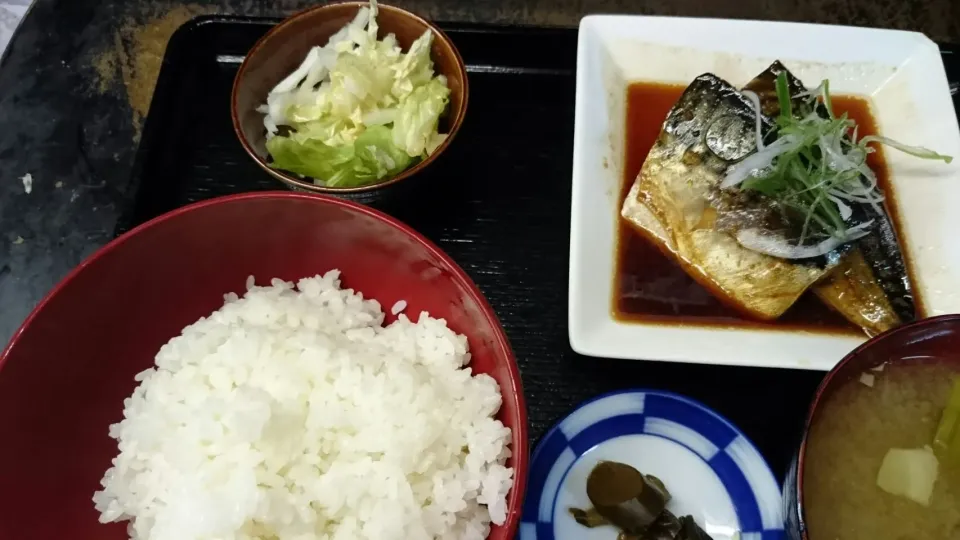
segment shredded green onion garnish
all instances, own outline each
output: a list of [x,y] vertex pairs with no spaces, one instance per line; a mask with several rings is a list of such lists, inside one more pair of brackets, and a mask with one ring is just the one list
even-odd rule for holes
[[924,148],[905,145],[881,136],[870,136],[857,140],[857,123],[844,114],[836,118],[826,79],[814,90],[791,97],[786,73],[779,73],[775,86],[780,109],[776,122],[777,139],[731,168],[720,187],[756,191],[776,201],[800,226],[798,246],[808,241],[821,242],[829,238],[850,241],[866,234],[865,230],[848,221],[852,213],[851,204],[870,204],[879,210],[884,197],[877,187],[877,178],[867,164],[867,158],[874,150],[870,143],[882,143],[922,159],[938,159],[949,163],[953,159]]
[[789,118],[792,117],[792,105],[788,82],[785,73],[781,73],[776,80],[776,89],[781,115]]
[[941,458],[952,460],[955,464],[960,464],[960,377],[956,377],[950,397],[942,415],[934,441],[934,449]]
[[829,93],[829,80],[824,79],[822,83],[823,87],[823,93],[822,91],[823,101],[824,105],[827,111],[828,115],[830,119],[834,119],[835,115],[833,110],[831,97]]

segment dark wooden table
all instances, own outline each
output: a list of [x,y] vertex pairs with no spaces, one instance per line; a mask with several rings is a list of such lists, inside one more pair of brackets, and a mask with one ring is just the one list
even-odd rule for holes
[[[206,0],[187,5],[163,0],[36,0],[0,63],[0,346],[4,345],[36,302],[74,266],[111,238],[137,145],[139,126],[147,108],[166,41],[176,27],[196,13],[215,12],[277,17],[317,3],[305,0]],[[591,13],[625,13],[790,20],[919,30],[939,41],[960,42],[960,3],[951,0],[632,0],[396,0],[397,4],[437,20],[565,26],[575,26],[581,16]],[[33,179],[32,193],[27,194],[20,178],[29,173]]]

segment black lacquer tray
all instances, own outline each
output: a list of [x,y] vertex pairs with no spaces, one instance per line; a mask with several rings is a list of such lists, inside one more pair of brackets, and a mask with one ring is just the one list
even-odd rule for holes
[[[795,450],[807,405],[823,373],[806,371],[661,363],[583,357],[571,351],[567,336],[567,291],[574,94],[577,30],[440,24],[457,45],[468,66],[471,94],[466,120],[453,145],[420,178],[416,189],[370,197],[361,201],[405,221],[449,253],[477,283],[501,319],[519,360],[529,412],[531,443],[535,444],[548,428],[581,401],[609,391],[627,388],[657,388],[681,393],[700,400],[737,424],[757,445],[780,477]],[[169,44],[143,133],[125,208],[117,229],[118,234],[165,212],[193,202],[239,192],[282,189],[282,185],[259,169],[243,150],[232,130],[229,106],[231,84],[244,54],[277,20],[214,16],[195,19],[177,31]],[[943,46],[942,51],[953,90],[960,75],[960,48]]]

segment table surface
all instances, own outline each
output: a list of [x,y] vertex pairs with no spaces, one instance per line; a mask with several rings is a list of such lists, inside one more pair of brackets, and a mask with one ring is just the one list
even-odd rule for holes
[[[5,344],[32,308],[53,285],[88,255],[110,240],[130,176],[139,133],[168,37],[179,25],[198,14],[215,12],[262,16],[283,16],[318,2],[303,0],[208,0],[187,4],[162,0],[35,0],[0,61],[0,158],[0,345]],[[392,2],[436,20],[562,26],[575,26],[582,15],[593,13],[624,13],[787,20],[919,30],[938,41],[960,42],[960,3],[950,0],[808,0],[801,2],[766,0],[399,0]],[[29,174],[33,182],[28,194],[23,178]],[[27,5],[25,0],[8,0],[4,3]]]

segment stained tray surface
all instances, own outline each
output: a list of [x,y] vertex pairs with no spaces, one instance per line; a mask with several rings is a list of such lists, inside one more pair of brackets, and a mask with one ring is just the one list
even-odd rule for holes
[[[503,322],[519,361],[529,411],[530,433],[534,445],[552,424],[585,399],[615,390],[638,387],[673,391],[701,401],[736,423],[768,459],[775,473],[782,478],[796,445],[807,405],[822,376],[820,372],[613,360],[576,355],[569,346],[566,325],[576,30],[442,24],[469,65],[470,101],[464,126],[451,147],[406,190],[361,199],[409,224],[450,254],[475,280]],[[117,233],[185,204],[234,193],[282,188],[247,157],[232,131],[228,100],[233,79],[245,53],[277,20],[215,16],[196,19],[178,30],[168,46],[139,149],[125,209],[117,228]],[[952,48],[944,48],[944,60],[954,89],[960,70],[960,59]]]

